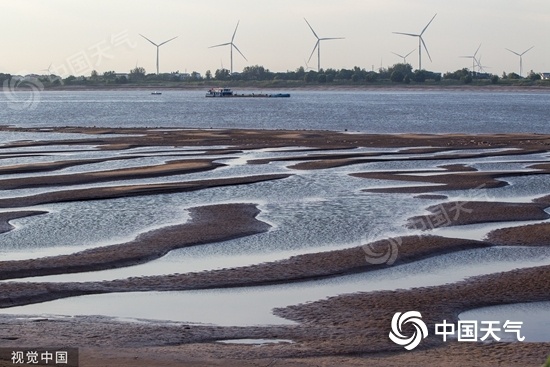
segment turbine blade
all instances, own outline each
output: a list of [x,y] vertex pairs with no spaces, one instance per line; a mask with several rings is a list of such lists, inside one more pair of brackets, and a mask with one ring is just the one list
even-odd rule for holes
[[516,52],[513,51],[507,48],[504,48],[507,50],[512,53],[517,55],[518,56],[522,56]]
[[231,43],[222,43],[224,44],[220,44],[208,47],[208,48],[212,48],[224,46],[231,45]]
[[325,40],[339,40],[344,39],[346,38],[340,37],[336,37],[338,38],[331,37],[333,38],[321,38],[319,39],[320,41]]
[[168,40],[163,42],[158,45],[159,47],[179,37],[180,36],[175,36],[177,37],[174,37]]
[[248,61],[247,59],[238,48],[235,44],[232,44],[232,45],[246,61]]
[[521,55],[522,56],[529,51],[535,47],[536,46],[532,46],[532,47],[523,52]]
[[397,32],[393,32],[391,33],[397,34],[411,36],[415,37],[419,37],[421,35],[408,33]]
[[432,17],[432,19],[430,21],[424,28],[420,34],[420,36],[423,35],[423,34],[426,30],[430,24],[431,24],[435,17],[436,17],[437,13]]
[[424,50],[425,49],[428,56],[431,62],[432,60],[426,45],[422,37],[419,37],[421,41],[423,46],[424,46]]
[[390,52],[393,54],[401,58],[405,58],[407,56],[403,56],[394,52]]
[[477,54],[482,44],[480,42],[480,44],[477,49],[473,56],[475,59],[475,57]]
[[237,31],[238,25],[239,27],[240,19],[237,23],[237,24],[232,37],[231,40],[231,42],[233,42]]
[[483,68],[479,60],[478,60],[474,57],[473,59],[480,70],[484,69]]
[[148,41],[152,44],[158,47],[158,45],[143,35],[141,34],[139,34],[139,35]]
[[308,62],[310,61],[314,53],[318,46],[320,41],[318,40],[316,43],[308,60]]
[[319,38],[315,31],[314,31],[312,27],[309,23],[305,17],[304,19],[311,30],[316,38],[319,40]]
[[414,49],[406,55],[404,56],[405,58],[412,54],[412,53],[416,51],[416,48]]

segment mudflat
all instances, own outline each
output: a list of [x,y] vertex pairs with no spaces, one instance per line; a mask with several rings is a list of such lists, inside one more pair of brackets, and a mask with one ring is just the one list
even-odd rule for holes
[[[9,281],[0,283],[0,308],[89,294],[141,291],[176,291],[283,284],[378,270],[454,252],[497,246],[550,246],[550,226],[547,222],[550,193],[522,202],[503,202],[481,197],[468,201],[454,201],[441,194],[449,190],[469,192],[508,186],[508,177],[536,177],[550,174],[547,154],[550,149],[550,136],[537,134],[449,135],[410,134],[394,135],[349,134],[345,132],[262,130],[122,129],[56,128],[47,130],[61,133],[64,139],[11,142],[0,147],[0,162],[17,154],[17,148],[40,147],[39,155],[47,156],[54,145],[93,146],[102,151],[123,152],[136,148],[154,148],[155,155],[166,154],[168,162],[123,169],[104,169],[70,173],[58,172],[65,168],[107,162],[116,158],[68,160],[64,158],[49,163],[7,164],[0,168],[0,187],[5,191],[0,201],[0,235],[13,230],[12,220],[34,215],[48,215],[47,211],[31,209],[38,204],[101,200],[133,196],[150,196],[283,180],[303,170],[325,170],[377,162],[432,161],[437,165],[431,169],[354,172],[353,177],[388,181],[388,188],[364,189],[371,195],[394,193],[438,201],[402,223],[404,227],[423,230],[417,235],[390,237],[356,247],[297,255],[281,260],[245,266],[169,275],[141,276],[110,281],[82,282],[17,282],[17,278],[102,270],[149,262],[179,248],[207,244],[269,231],[270,225],[260,220],[258,206],[238,197],[236,202],[190,208],[190,221],[144,233],[131,241],[58,256],[0,262],[0,278]],[[514,366],[541,365],[550,354],[550,343],[445,343],[432,334],[410,353],[388,339],[393,313],[409,310],[420,310],[429,329],[444,319],[456,323],[459,312],[485,306],[523,302],[550,301],[550,265],[485,275],[449,284],[411,289],[348,294],[273,310],[276,315],[297,322],[293,325],[236,327],[165,322],[124,322],[108,317],[97,316],[20,318],[0,313],[0,347],[59,345],[79,347],[81,366],[217,366],[316,366],[320,365],[365,366],[436,365],[445,366]],[[224,169],[214,156],[238,157],[244,151],[284,147],[289,156],[257,159],[246,162],[251,168],[277,162],[287,165],[288,173],[252,175],[194,180],[184,178],[189,174]],[[481,241],[432,235],[429,228],[419,228],[416,223],[434,223],[441,219],[441,211],[449,215],[445,227],[494,222],[541,221],[530,225],[497,229]],[[484,172],[467,163],[476,159],[517,156],[522,169]],[[400,250],[393,264],[368,262],[366,250],[384,255],[397,242]],[[218,341],[245,338],[293,340],[289,343],[260,345],[222,344]],[[127,180],[178,176],[182,178],[169,183],[128,183]],[[186,154],[195,150],[198,157],[173,160],[172,148],[187,147]],[[40,135],[41,129],[2,127],[0,131],[26,131]],[[355,152],[355,148],[389,148],[393,151]],[[10,190],[35,189],[31,194],[10,196]],[[71,133],[90,134],[90,139],[71,139]],[[137,154],[117,159],[138,159]],[[9,174],[25,174],[11,179]],[[23,148],[19,155],[29,156]],[[9,155],[2,148],[11,148]]]

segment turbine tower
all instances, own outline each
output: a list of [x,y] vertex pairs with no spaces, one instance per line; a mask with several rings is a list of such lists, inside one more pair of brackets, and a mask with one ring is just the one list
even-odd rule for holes
[[419,55],[419,70],[422,70],[421,60],[422,52],[422,46],[423,46],[431,62],[431,57],[424,41],[422,37],[422,36],[428,27],[434,19],[436,17],[437,13],[436,13],[429,22],[424,28],[420,34],[405,33],[399,32],[392,32],[395,34],[405,35],[407,36],[418,37],[419,41],[419,47],[418,45]]
[[313,29],[312,27],[307,20],[308,19],[304,19],[316,38],[317,38],[317,41],[308,60],[308,62],[310,61],[316,49],[317,49],[318,53],[318,69],[317,71],[319,72],[321,68],[321,56],[320,47],[321,41],[330,40],[332,40],[345,39],[341,37],[324,38],[320,38]]
[[481,46],[481,44],[480,44],[474,54],[469,56],[459,56],[462,58],[471,58],[472,60],[472,72],[475,72],[475,65],[479,66],[478,67],[478,71],[481,71],[481,66],[480,62],[476,57],[479,50]]
[[224,46],[230,46],[230,72],[232,75],[233,71],[233,48],[235,48],[243,58],[247,61],[249,61],[247,59],[238,48],[234,43],[235,36],[239,25],[240,21],[238,21],[232,37],[230,42],[225,43],[212,46],[208,48],[212,48]]
[[407,57],[415,51],[417,49],[413,49],[413,50],[404,56],[396,53],[394,52],[391,53],[403,59],[403,63],[406,64],[407,64],[406,57]]
[[159,72],[159,47],[173,40],[179,36],[177,36],[172,38],[159,44],[157,44],[152,41],[143,35],[141,34],[139,35],[148,41],[155,46],[156,46],[157,50],[156,57],[156,73],[158,76]]
[[512,53],[518,56],[519,56],[520,60],[520,77],[522,77],[522,70],[523,72],[522,65],[522,58],[524,54],[531,50],[531,49],[535,47],[533,46],[531,47],[522,53],[521,54],[511,50],[507,48],[505,49]]

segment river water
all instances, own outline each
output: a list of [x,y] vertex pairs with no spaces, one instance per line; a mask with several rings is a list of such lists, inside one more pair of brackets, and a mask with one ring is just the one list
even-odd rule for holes
[[[48,214],[11,221],[16,229],[1,235],[0,249],[4,261],[62,254],[128,241],[140,233],[187,220],[189,207],[232,202],[256,203],[262,212],[258,218],[272,225],[269,232],[234,240],[177,250],[160,259],[142,265],[98,272],[23,279],[18,281],[54,282],[111,280],[134,276],[170,274],[248,265],[283,259],[293,255],[351,247],[385,236],[419,234],[404,228],[405,219],[423,212],[424,208],[441,201],[415,199],[408,195],[366,193],[362,189],[387,186],[396,182],[354,178],[349,173],[373,170],[413,170],[433,169],[442,164],[465,163],[486,171],[525,169],[525,160],[548,160],[548,154],[470,159],[460,161],[378,162],[317,171],[291,171],[283,161],[264,165],[246,165],[247,160],[300,154],[276,150],[259,149],[216,158],[227,167],[187,175],[84,185],[79,188],[127,184],[144,184],[276,173],[292,173],[287,179],[250,185],[224,187],[188,193],[45,205],[26,209],[45,210]],[[378,133],[550,133],[549,113],[550,93],[475,92],[467,91],[293,91],[290,99],[206,99],[203,91],[165,91],[158,97],[146,91],[97,91],[0,94],[0,124],[24,127],[80,126],[127,127],[293,129],[310,129]],[[13,314],[100,314],[124,318],[163,319],[224,325],[276,324],[289,322],[271,314],[271,309],[350,292],[384,290],[443,284],[462,280],[470,276],[550,264],[550,252],[546,249],[515,247],[460,252],[382,271],[286,285],[187,292],[110,294],[72,298],[6,310]],[[58,160],[123,157],[133,154],[147,154],[146,158],[126,159],[73,167],[47,174],[78,173],[163,163],[180,157],[156,156],[155,147],[130,149],[122,152],[100,150],[90,145],[70,146],[61,144],[48,147],[56,154],[36,155],[40,148],[2,149],[3,154],[26,152],[28,157],[4,158],[0,164],[44,163]],[[550,193],[550,180],[545,176],[509,178],[510,186],[486,191],[490,200],[525,202]],[[446,236],[482,239],[489,230],[514,223],[448,227],[437,233]],[[44,132],[0,132],[0,144],[23,140],[66,139],[66,134]],[[24,196],[70,188],[57,187],[0,191],[0,198]],[[449,200],[464,200],[464,191],[448,191]],[[202,147],[194,147],[188,158],[200,157]],[[71,139],[87,138],[91,135],[70,134]],[[174,154],[187,153],[183,148],[173,150]],[[17,174],[9,178],[26,177],[30,174]],[[543,311],[550,310],[547,304],[541,304]],[[166,308],[159,312],[159,301]],[[362,147],[355,152],[370,151]],[[224,305],[223,311],[214,305]]]
[[[205,98],[203,90],[187,91],[163,91],[162,95],[152,95],[147,91],[133,91],[48,91],[31,94],[26,92],[0,93],[0,104],[8,108],[0,108],[0,124],[27,126],[177,127],[218,128],[343,130],[376,133],[499,133],[522,132],[550,133],[548,108],[550,104],[550,93],[540,92],[500,92],[496,93],[464,91],[291,91],[291,98],[250,98],[228,99]],[[270,92],[262,89],[250,92]],[[250,90],[237,90],[244,93]]]

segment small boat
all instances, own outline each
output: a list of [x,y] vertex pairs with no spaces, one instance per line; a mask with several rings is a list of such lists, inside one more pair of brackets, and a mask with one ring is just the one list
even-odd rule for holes
[[262,93],[258,94],[254,93],[241,94],[235,93],[229,88],[210,88],[206,94],[206,97],[233,97],[235,98],[239,97],[256,98],[286,98],[290,97],[290,93],[280,93],[272,94]]
[[155,92],[151,92],[151,95],[162,95],[162,92],[154,91]]
[[233,92],[231,89],[227,88],[210,88],[206,94],[206,97],[231,97],[233,96]]

